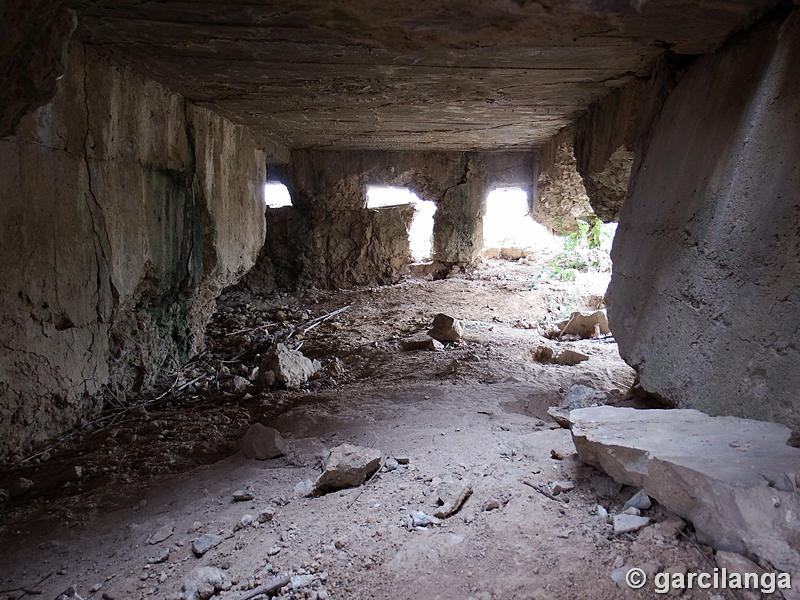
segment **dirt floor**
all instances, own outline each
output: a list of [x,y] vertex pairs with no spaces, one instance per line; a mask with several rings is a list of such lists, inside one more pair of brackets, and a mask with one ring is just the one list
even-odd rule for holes
[[[652,588],[633,593],[610,578],[613,570],[636,565],[648,571],[709,568],[707,550],[691,542],[692,532],[676,533],[674,517],[657,506],[645,512],[655,523],[637,532],[614,535],[612,526],[596,512],[599,503],[615,515],[634,490],[624,489],[577,460],[569,432],[548,418],[547,407],[559,404],[574,383],[606,391],[608,401],[621,400],[635,375],[620,358],[613,340],[554,341],[542,336],[573,310],[600,307],[608,275],[582,275],[577,282],[535,281],[536,265],[486,260],[476,271],[438,281],[411,279],[392,286],[331,292],[318,290],[260,298],[241,292],[226,293],[210,326],[208,350],[129,411],[110,406],[103,418],[0,476],[0,486],[12,490],[12,500],[1,509],[0,544],[0,598],[52,598],[74,585],[79,598],[173,598],[190,572],[201,565],[219,567],[233,583],[213,598],[237,600],[278,573],[304,574],[280,598],[343,599],[611,599],[653,596]],[[315,478],[327,449],[345,442],[380,449],[383,456],[409,459],[391,472],[382,468],[366,485],[308,499],[294,489],[302,480]],[[251,376],[261,353],[278,339],[321,361],[322,372],[303,390],[265,391],[242,382]],[[289,456],[265,461],[248,460],[237,451],[240,436],[252,421],[278,428],[290,446]],[[465,337],[442,351],[402,351],[402,342],[422,337],[439,311],[463,320]],[[417,509],[432,515],[441,486],[468,484],[475,490],[458,513],[431,527],[413,528],[410,516]],[[572,367],[532,361],[532,350],[541,345],[578,350],[590,358]],[[206,532],[222,536],[222,542],[197,559],[190,542]],[[552,496],[549,482],[573,481],[575,488]],[[314,318],[344,307],[350,308],[308,329]],[[247,489],[254,499],[234,503],[233,491]],[[267,507],[275,510],[272,520],[259,524],[257,516]],[[707,591],[685,591],[683,598],[712,598]],[[255,521],[239,529],[237,523],[249,513]]]

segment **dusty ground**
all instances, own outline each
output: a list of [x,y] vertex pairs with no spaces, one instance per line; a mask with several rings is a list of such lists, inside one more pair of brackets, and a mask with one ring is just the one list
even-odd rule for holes
[[[651,569],[707,567],[707,556],[687,536],[670,535],[668,525],[652,525],[639,532],[615,536],[610,525],[595,513],[597,503],[617,512],[632,490],[616,491],[610,480],[578,462],[568,433],[547,417],[547,406],[558,404],[573,384],[580,383],[608,392],[611,400],[621,397],[634,378],[610,341],[553,342],[540,335],[573,309],[595,308],[604,290],[604,276],[584,276],[576,283],[533,282],[536,266],[489,261],[473,273],[439,281],[410,280],[394,286],[334,292],[316,290],[261,299],[238,293],[227,293],[211,326],[208,352],[141,402],[150,404],[131,412],[109,410],[107,418],[0,476],[2,487],[31,487],[2,508],[0,590],[27,586],[49,600],[73,584],[82,598],[169,598],[195,566],[220,566],[235,583],[215,597],[234,600],[278,572],[316,574],[309,585],[286,593],[285,598],[414,599],[636,598],[654,594],[623,589],[608,577],[612,570],[625,565]],[[326,449],[345,442],[379,448],[386,457],[408,456],[409,464],[377,475],[367,486],[305,499],[293,490],[299,481],[314,477]],[[286,335],[328,370],[305,390],[273,392],[231,389],[233,374],[248,374],[269,342]],[[290,456],[268,461],[251,461],[236,452],[238,439],[249,423],[259,421],[279,429],[290,443]],[[475,491],[458,514],[429,529],[411,528],[409,514],[416,510],[434,512],[437,486],[446,481],[470,482]],[[400,351],[399,342],[425,331],[437,311],[463,318],[466,338],[442,351]],[[573,348],[591,357],[576,366],[543,365],[529,360],[527,351],[543,343]],[[205,532],[224,535],[225,541],[199,559],[192,555],[191,540]],[[233,531],[241,517],[273,505],[276,511],[273,521]],[[534,488],[555,480],[573,480],[575,489],[551,498]],[[297,325],[347,305],[350,309],[299,336]],[[152,532],[174,523],[174,533],[161,543],[147,543]],[[250,489],[253,501],[232,502],[232,491]],[[646,513],[658,522],[669,522],[670,516],[657,506]],[[151,560],[169,546],[169,560],[151,565]],[[710,598],[708,591],[684,592],[684,598]],[[12,589],[1,597],[34,597]]]

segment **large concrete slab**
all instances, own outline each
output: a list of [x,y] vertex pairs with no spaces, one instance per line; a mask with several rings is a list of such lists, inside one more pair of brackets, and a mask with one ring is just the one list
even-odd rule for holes
[[[779,571],[791,573],[793,581],[800,581],[800,450],[786,445],[791,430],[781,424],[730,417],[712,417],[693,409],[645,410],[601,406],[573,410],[570,414],[573,440],[581,460],[601,469],[617,481],[642,488],[662,505],[692,522],[700,539],[719,549],[766,559]],[[800,598],[799,589],[790,593],[786,598]]]
[[707,53],[775,4],[777,0],[674,0],[670,2],[631,2],[627,0],[582,0],[533,2],[437,0],[334,2],[328,0],[255,2],[251,0],[201,1],[67,0],[79,14],[79,38],[228,117],[292,148],[313,147],[450,150],[527,148],[540,145],[574,120],[575,115],[636,75],[645,75],[652,60],[668,48],[679,54]]

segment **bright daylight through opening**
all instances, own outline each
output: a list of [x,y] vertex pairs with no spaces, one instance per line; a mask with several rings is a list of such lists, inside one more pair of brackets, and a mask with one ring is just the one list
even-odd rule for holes
[[288,189],[283,183],[277,182],[267,182],[264,186],[264,201],[266,206],[270,208],[278,208],[292,205],[290,194]]
[[414,261],[419,262],[431,259],[434,216],[437,207],[434,202],[421,199],[407,188],[371,186],[367,189],[367,208],[376,208],[406,204],[414,205],[415,213],[409,231],[409,239],[411,254]]
[[488,193],[483,224],[484,248],[495,248],[499,250],[506,248],[517,248],[522,250],[558,247],[561,243],[560,239],[552,234],[546,227],[535,221],[529,214],[528,193],[520,188],[498,188]]

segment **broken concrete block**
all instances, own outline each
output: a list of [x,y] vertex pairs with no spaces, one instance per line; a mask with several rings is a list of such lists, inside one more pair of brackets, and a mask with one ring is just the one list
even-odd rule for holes
[[[691,409],[647,410],[602,406],[573,410],[570,414],[572,437],[580,459],[603,470],[617,481],[640,488],[665,507],[693,523],[699,540],[720,549],[756,556],[800,581],[800,553],[797,548],[800,470],[800,450],[786,445],[792,432],[781,424],[730,417],[713,417]],[[788,598],[799,598],[800,594],[790,590]]]
[[650,519],[647,517],[631,514],[622,513],[614,516],[613,521],[614,533],[617,534],[625,533],[635,531],[649,524]]
[[276,385],[288,388],[298,387],[304,383],[321,368],[320,362],[310,360],[299,351],[290,349],[286,345],[279,343],[265,355],[258,371],[265,376],[270,370],[274,375],[274,381]]
[[253,423],[247,430],[240,443],[240,447],[243,454],[247,457],[262,460],[274,458],[288,454],[288,445],[277,430],[259,423]]
[[607,316],[605,310],[599,310],[589,314],[585,314],[577,311],[572,313],[569,319],[556,323],[562,335],[576,335],[584,339],[591,338],[596,332],[596,326],[598,326],[600,334],[609,334],[610,332]]
[[361,447],[349,444],[343,444],[332,449],[324,462],[323,471],[314,485],[314,493],[320,494],[326,492],[360,485],[379,468],[381,459],[381,452],[372,448]]
[[448,342],[457,341],[463,337],[463,328],[460,322],[453,317],[440,313],[434,317],[433,326],[428,333],[429,336],[441,342]]

